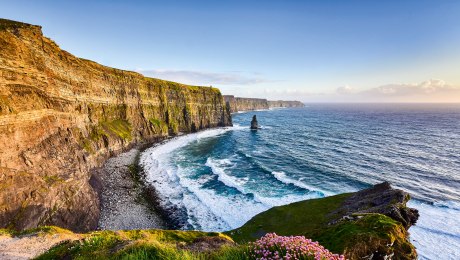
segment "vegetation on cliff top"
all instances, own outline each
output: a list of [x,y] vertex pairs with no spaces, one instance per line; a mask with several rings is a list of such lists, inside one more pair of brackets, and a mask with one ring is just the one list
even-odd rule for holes
[[239,243],[254,241],[267,233],[274,233],[285,236],[296,235],[301,235],[318,242],[333,253],[342,254],[351,259],[359,258],[373,253],[385,256],[395,254],[400,259],[414,259],[416,255],[415,247],[407,240],[408,235],[406,230],[401,223],[387,216],[378,213],[356,214],[349,216],[343,216],[343,212],[337,211],[347,198],[350,198],[353,193],[346,193],[329,197],[302,201],[283,206],[275,207],[257,215],[241,227],[225,233]]
[[33,25],[26,23],[9,20],[0,18],[0,30],[4,30],[10,28],[20,28],[31,27],[35,26],[38,27],[40,26]]
[[323,229],[327,223],[336,217],[329,214],[339,207],[345,199],[352,195],[349,193],[324,198],[307,200],[298,202],[283,206],[275,207],[267,211],[261,213],[257,215],[240,228],[225,233],[230,236],[237,242],[247,242],[254,241],[269,232],[274,232],[280,235],[306,235],[308,238],[310,234],[314,234]]
[[229,237],[220,233],[211,232],[189,231],[165,230],[132,230],[128,231],[98,231],[83,235],[82,239],[71,241],[66,241],[53,247],[49,250],[35,259],[48,259],[245,259],[247,254],[247,247],[235,245]]

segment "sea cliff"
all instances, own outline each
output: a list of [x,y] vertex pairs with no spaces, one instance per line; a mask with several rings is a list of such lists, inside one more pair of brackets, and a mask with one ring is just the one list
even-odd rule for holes
[[224,95],[224,99],[228,108],[229,108],[231,113],[242,111],[247,111],[262,110],[271,108],[282,107],[304,107],[304,104],[299,101],[284,101],[280,100],[276,101],[268,101],[267,99],[253,98],[248,98],[236,97],[232,95]]
[[288,101],[278,100],[276,101],[268,101],[268,104],[270,108],[280,108],[297,107],[303,107],[305,106],[302,102],[298,101]]
[[145,77],[138,73],[107,67],[91,61],[79,58],[61,49],[55,42],[43,36],[40,26],[0,19],[0,223],[0,227],[7,227],[19,230],[44,225],[56,225],[76,231],[83,231],[95,229],[99,217],[98,180],[91,173],[91,169],[99,166],[110,156],[138,144],[155,142],[182,132],[187,133],[207,128],[231,125],[231,116],[219,90],[215,88],[191,86]]

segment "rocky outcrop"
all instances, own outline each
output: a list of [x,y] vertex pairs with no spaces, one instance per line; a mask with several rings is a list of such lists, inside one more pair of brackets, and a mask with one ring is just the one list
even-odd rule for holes
[[231,125],[231,116],[219,90],[215,88],[189,86],[173,82],[144,77],[138,73],[106,67],[91,61],[78,58],[63,50],[55,43],[42,35],[41,27],[7,20],[0,20],[0,211],[0,226],[21,229],[52,224],[78,231],[90,230],[96,227],[99,216],[99,202],[96,189],[98,182],[89,170],[99,166],[112,155],[137,144],[157,141],[180,132],[192,132],[211,127]]
[[285,101],[279,100],[277,101],[268,101],[268,104],[270,108],[281,108],[298,107],[305,107],[305,106],[302,102],[298,101]]
[[[398,189],[393,189],[388,181],[374,186],[371,188],[356,192],[344,202],[340,208],[332,213],[348,217],[355,215],[370,213],[377,213],[385,215],[403,224],[403,226],[407,229],[416,223],[419,216],[418,210],[413,208],[406,207],[406,203],[410,200],[410,196],[408,193]],[[332,221],[337,222],[338,220]]]
[[299,101],[268,101],[267,99],[253,98],[249,98],[235,97],[232,95],[225,95],[223,96],[227,106],[231,113],[242,111],[246,111],[263,110],[271,108],[282,107],[304,107],[304,104]]
[[255,130],[259,129],[258,121],[257,120],[256,115],[254,115],[252,119],[250,129]]

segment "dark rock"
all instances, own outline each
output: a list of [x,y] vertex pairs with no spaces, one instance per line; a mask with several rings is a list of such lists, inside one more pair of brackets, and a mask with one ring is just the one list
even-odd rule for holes
[[347,215],[367,213],[379,213],[390,217],[397,221],[401,222],[406,229],[415,224],[419,216],[418,209],[408,208],[405,203],[410,200],[410,196],[408,193],[398,189],[393,189],[388,182],[384,182],[367,189],[363,190],[357,192],[347,199],[339,209],[334,212],[343,215]]
[[252,121],[251,120],[251,125],[250,129],[256,130],[259,129],[258,123],[256,117],[256,115],[254,115]]

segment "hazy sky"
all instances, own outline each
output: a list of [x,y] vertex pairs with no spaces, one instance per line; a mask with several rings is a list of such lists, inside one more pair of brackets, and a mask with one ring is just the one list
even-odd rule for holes
[[93,60],[108,66],[139,71],[145,75],[197,85],[212,85],[220,88],[224,94],[252,97],[265,97],[271,99],[294,99],[310,102],[334,101],[391,102],[460,102],[460,1],[437,0],[429,1],[333,1],[327,0],[307,1],[121,1],[43,1],[0,0],[0,17],[41,25],[45,35],[53,39],[64,49],[78,56]]

